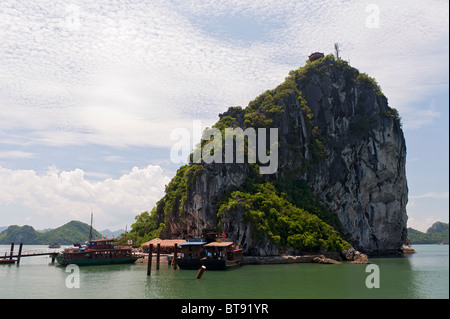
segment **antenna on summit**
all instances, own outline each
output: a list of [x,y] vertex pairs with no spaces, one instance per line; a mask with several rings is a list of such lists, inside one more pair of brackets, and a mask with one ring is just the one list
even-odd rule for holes
[[340,60],[341,59],[339,55],[340,48],[340,44],[336,42],[335,44],[334,42],[335,53],[336,59]]
[[89,238],[89,242],[91,242],[92,238],[92,228],[93,214],[91,210],[91,222],[90,227]]

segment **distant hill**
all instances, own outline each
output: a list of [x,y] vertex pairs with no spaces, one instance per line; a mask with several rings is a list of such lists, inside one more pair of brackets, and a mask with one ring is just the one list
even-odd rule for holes
[[[52,243],[66,244],[83,243],[89,239],[90,226],[88,224],[78,221],[72,221],[55,229],[49,230],[43,233],[37,231],[32,227],[27,225],[23,226],[12,225],[0,233],[0,244],[10,244],[11,242],[22,243],[28,245],[46,245]],[[93,239],[97,238],[101,238],[101,234],[93,228]]]
[[120,229],[118,230],[112,231],[108,229],[104,229],[106,230],[101,230],[100,232],[103,236],[107,236],[109,238],[113,237],[114,234],[114,237],[118,237],[123,233],[125,233],[125,231],[124,229]]
[[449,224],[441,222],[436,222],[428,229],[426,233],[421,232],[412,228],[408,228],[408,236],[411,240],[411,244],[449,244]]

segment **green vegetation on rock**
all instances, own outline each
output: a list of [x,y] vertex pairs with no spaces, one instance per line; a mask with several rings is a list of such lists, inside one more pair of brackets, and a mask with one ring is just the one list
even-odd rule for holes
[[237,211],[244,213],[244,220],[252,225],[254,232],[259,239],[263,240],[266,235],[273,244],[277,245],[281,248],[292,248],[297,250],[310,251],[324,250],[331,251],[341,251],[351,247],[348,243],[340,237],[339,233],[332,227],[324,222],[316,215],[297,207],[290,202],[287,194],[278,192],[276,188],[273,184],[268,182],[259,184],[248,182],[244,187],[234,191],[223,201],[218,211],[218,215],[219,219],[225,218],[227,214],[231,214]]

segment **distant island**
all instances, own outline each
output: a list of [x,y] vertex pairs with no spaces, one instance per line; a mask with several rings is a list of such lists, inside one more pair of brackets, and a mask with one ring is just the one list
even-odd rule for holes
[[437,221],[427,231],[426,233],[416,230],[412,228],[408,228],[408,236],[411,240],[411,244],[449,244],[449,224]]
[[[39,232],[29,225],[21,226],[13,225],[8,227],[0,233],[0,244],[9,244],[13,242],[18,243],[22,243],[26,245],[47,245],[51,243],[67,244],[79,243],[83,243],[89,239],[90,226],[88,224],[78,221],[70,221],[69,223],[54,229],[43,232]],[[98,238],[98,239],[102,238],[102,234],[96,230],[94,228],[92,232],[93,239]]]
[[117,229],[119,230],[112,231],[108,229],[105,229],[100,231],[100,232],[103,236],[104,237],[109,237],[107,238],[114,237],[119,237],[121,234],[126,232],[126,230],[122,229]]
[[289,255],[296,256],[311,252],[325,251],[339,254],[352,249],[368,255],[399,254],[407,238],[407,221],[406,206],[408,194],[406,175],[406,144],[399,112],[388,105],[388,100],[375,79],[353,67],[347,62],[331,54],[314,52],[303,66],[290,72],[285,81],[261,94],[244,106],[232,106],[219,116],[219,120],[204,132],[194,151],[188,156],[188,163],[180,167],[165,189],[165,194],[152,209],[138,215],[130,231],[134,244],[140,244],[153,238],[170,239],[186,238],[212,234],[240,244],[245,256],[274,256]]

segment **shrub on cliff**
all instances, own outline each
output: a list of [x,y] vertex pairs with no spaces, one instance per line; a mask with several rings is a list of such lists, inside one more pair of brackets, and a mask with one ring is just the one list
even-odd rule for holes
[[322,221],[319,217],[293,205],[288,199],[288,196],[284,193],[280,193],[272,183],[268,182],[261,184],[257,184],[247,185],[231,193],[228,197],[220,206],[218,213],[219,220],[227,217],[227,214],[231,214],[236,210],[244,212],[244,220],[252,225],[254,234],[262,241],[266,235],[272,243],[277,245],[282,249],[288,247],[304,251],[315,251],[323,249],[329,251],[342,251],[350,247],[349,243],[342,239],[334,228]]

